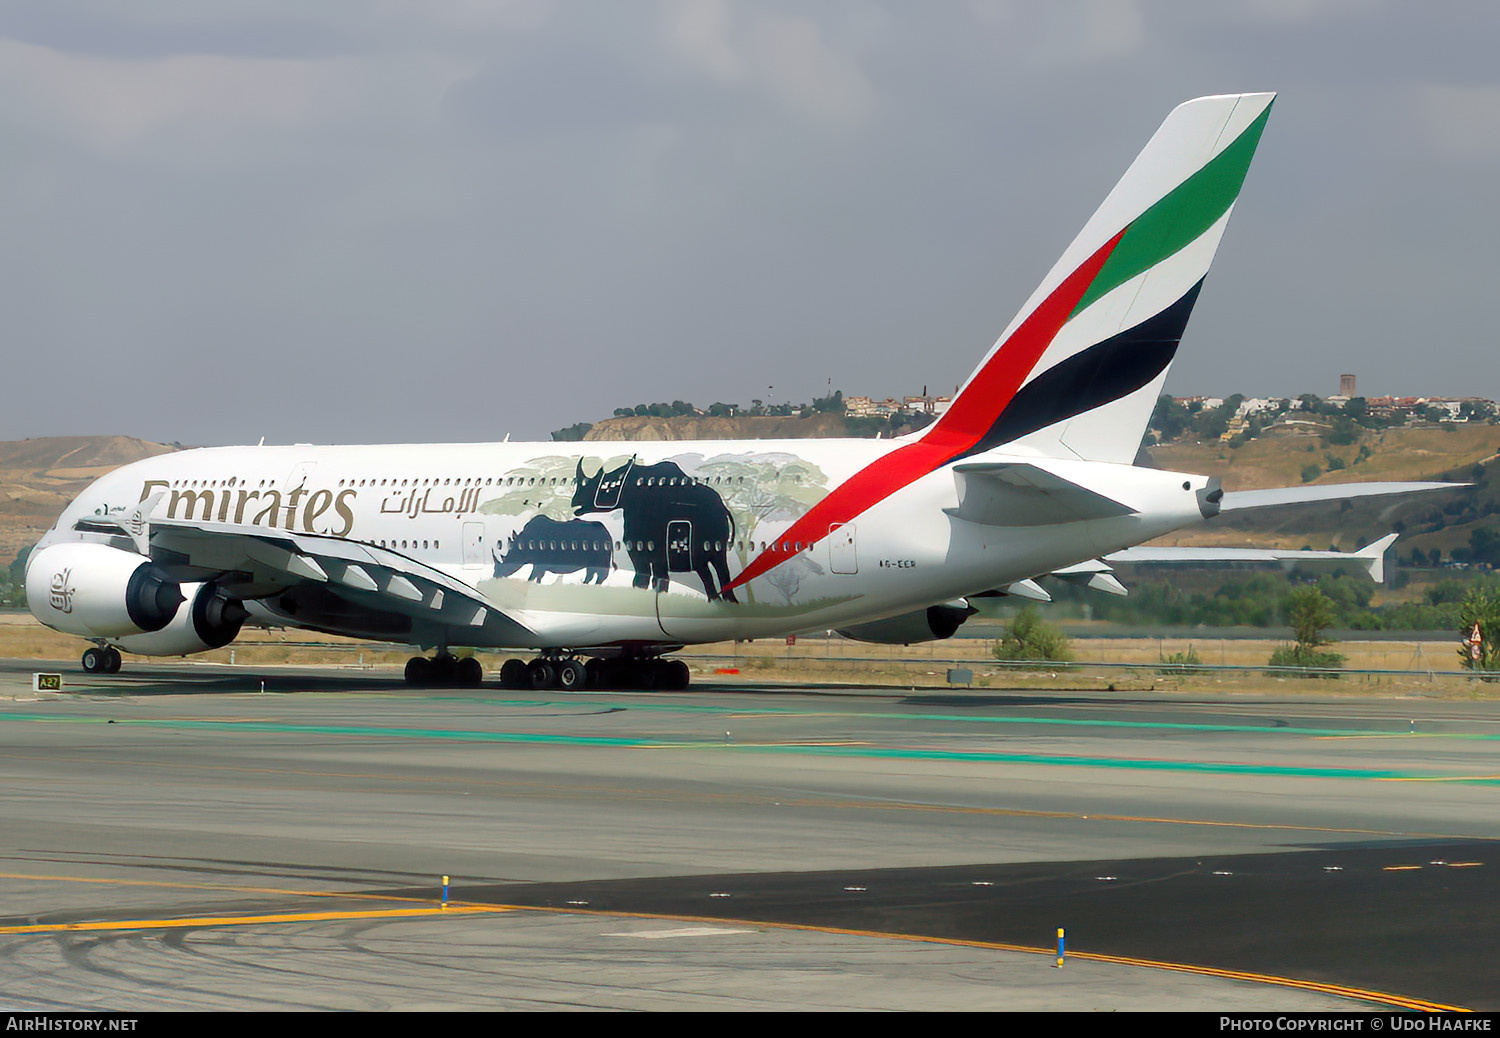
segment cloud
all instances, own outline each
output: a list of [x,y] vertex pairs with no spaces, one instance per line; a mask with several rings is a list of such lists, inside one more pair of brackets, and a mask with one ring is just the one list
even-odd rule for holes
[[157,162],[210,166],[239,161],[276,164],[294,156],[293,142],[309,133],[334,132],[336,139],[400,132],[431,132],[450,87],[476,67],[458,56],[423,51],[319,58],[278,58],[219,55],[185,55],[139,60],[70,53],[0,38],[0,123],[105,154],[132,154]]
[[41,46],[0,40],[0,89],[4,110],[12,117],[28,112],[34,122],[58,121],[89,144],[106,150],[128,146],[157,131],[184,123],[246,125],[284,125],[313,123],[351,102],[349,84],[334,62],[213,56],[189,56],[147,61],[124,60],[67,54]]
[[1416,119],[1432,146],[1444,157],[1456,159],[1500,159],[1500,86],[1472,86],[1424,85],[1413,90],[1413,108]]
[[841,53],[829,44],[819,24],[813,18],[745,8],[732,8],[723,0],[673,0],[663,7],[663,33],[666,44],[693,66],[721,83],[760,86],[801,112],[826,120],[851,120],[861,118],[870,108],[872,89],[851,55]]

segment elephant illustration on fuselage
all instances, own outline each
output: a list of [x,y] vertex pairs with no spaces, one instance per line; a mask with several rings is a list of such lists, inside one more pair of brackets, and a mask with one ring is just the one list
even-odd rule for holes
[[586,477],[581,459],[578,464],[572,504],[575,516],[619,510],[622,514],[624,543],[635,572],[634,587],[666,591],[669,585],[669,573],[694,572],[700,577],[708,599],[738,602],[732,591],[722,590],[729,582],[728,553],[734,529],[733,519],[717,491],[687,474],[673,461],[641,467],[633,458],[618,468]]
[[511,539],[508,549],[501,555],[497,547],[494,574],[496,578],[508,577],[526,565],[533,565],[530,580],[539,582],[549,572],[568,573],[587,568],[584,583],[604,583],[612,566],[612,536],[602,523],[576,520],[560,522],[543,515],[536,515]]

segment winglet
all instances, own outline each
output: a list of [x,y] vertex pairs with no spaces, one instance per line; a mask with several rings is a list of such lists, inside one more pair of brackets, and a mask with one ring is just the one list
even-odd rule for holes
[[[97,520],[119,528],[130,537],[138,553],[149,556],[150,538],[150,516],[159,502],[165,495],[166,491],[158,491],[142,501],[132,510],[122,515],[97,517]],[[96,517],[89,517],[92,521]]]
[[1367,570],[1374,583],[1385,584],[1385,554],[1398,538],[1398,533],[1391,533],[1352,554]]

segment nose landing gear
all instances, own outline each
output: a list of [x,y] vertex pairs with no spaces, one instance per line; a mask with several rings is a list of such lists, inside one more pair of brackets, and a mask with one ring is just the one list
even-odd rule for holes
[[84,651],[81,658],[81,665],[86,674],[111,674],[120,672],[122,664],[122,657],[118,650],[106,644],[101,644]]

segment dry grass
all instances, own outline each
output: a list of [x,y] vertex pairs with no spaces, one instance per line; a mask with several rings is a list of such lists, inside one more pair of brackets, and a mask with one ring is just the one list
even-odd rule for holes
[[[734,682],[869,684],[896,687],[947,687],[946,672],[951,665],[973,670],[975,688],[1147,691],[1410,695],[1500,699],[1500,686],[1472,680],[1460,669],[1454,642],[1344,642],[1332,647],[1346,655],[1349,670],[1410,670],[1416,674],[1349,674],[1337,680],[1271,677],[1262,670],[1278,642],[1273,639],[1219,639],[1211,638],[1074,638],[1078,662],[1069,668],[1000,666],[992,659],[989,640],[972,638],[905,646],[872,645],[835,638],[801,638],[791,647],[778,640],[697,646],[683,653],[699,683]],[[407,648],[295,632],[248,631],[230,647],[194,656],[192,660],[249,666],[306,665],[400,668],[411,655]],[[26,614],[0,614],[0,657],[76,661],[86,643],[81,639],[51,631]],[[1252,669],[1163,674],[1158,665],[1164,657],[1192,649],[1206,666]],[[485,652],[480,655],[492,676],[505,654]],[[1135,669],[1096,666],[1100,663],[1140,665]],[[288,644],[315,641],[319,645]]]

